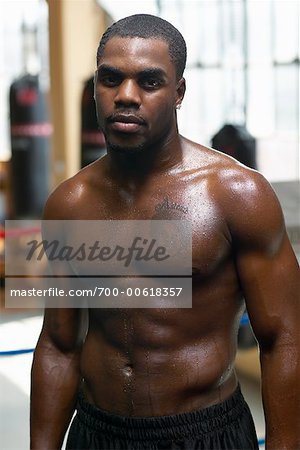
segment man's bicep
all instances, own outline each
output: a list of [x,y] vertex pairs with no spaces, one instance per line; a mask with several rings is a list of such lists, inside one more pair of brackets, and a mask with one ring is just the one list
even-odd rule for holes
[[294,327],[295,317],[299,309],[299,267],[287,235],[281,206],[273,190],[267,180],[260,174],[254,171],[247,170],[240,173],[240,177],[229,185],[226,207],[226,215],[231,236],[238,277],[254,332],[261,345],[268,346],[289,328]]
[[53,345],[63,352],[71,352],[81,347],[86,335],[88,323],[88,310],[81,308],[50,308],[45,309],[44,320],[41,336],[41,338],[49,341],[49,343]]
[[237,270],[241,286],[245,299],[247,309],[254,332],[261,346],[269,347],[280,337],[284,339],[288,339],[288,335],[297,331],[300,308],[299,293],[300,289],[299,280],[299,267],[297,261],[286,234],[284,233],[277,247],[276,251],[270,251],[270,248],[258,247],[254,247],[240,250],[237,255]]

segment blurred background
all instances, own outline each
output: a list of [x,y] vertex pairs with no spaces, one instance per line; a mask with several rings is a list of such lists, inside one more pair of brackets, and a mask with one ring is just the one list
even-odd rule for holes
[[[5,308],[3,289],[4,283],[4,220],[9,219],[39,219],[47,196],[60,182],[76,173],[80,168],[105,154],[105,141],[97,127],[93,97],[93,74],[96,67],[95,54],[102,32],[114,21],[131,14],[143,12],[158,15],[170,21],[181,31],[187,42],[188,56],[186,73],[187,90],[183,105],[178,115],[180,133],[188,138],[230,154],[251,167],[256,168],[270,181],[278,195],[283,208],[290,238],[298,257],[300,253],[300,205],[299,101],[299,18],[300,6],[298,0],[111,0],[0,0],[0,250],[1,254],[0,341],[0,430],[3,449],[28,449],[28,405],[30,366],[42,319],[40,310],[14,310]],[[242,387],[254,414],[259,437],[264,438],[264,427],[260,396],[260,375],[256,345],[246,315],[240,331],[237,366],[242,382]]]

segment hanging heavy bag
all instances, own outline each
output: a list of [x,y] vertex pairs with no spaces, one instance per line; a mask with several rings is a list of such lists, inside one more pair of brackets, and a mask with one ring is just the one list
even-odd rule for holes
[[13,215],[15,219],[30,218],[40,218],[42,213],[43,207],[48,195],[49,177],[49,157],[50,137],[52,128],[48,120],[48,114],[45,93],[40,89],[39,84],[38,76],[26,74],[13,82],[11,86],[9,99],[10,103],[10,123],[12,156],[11,161],[11,178],[13,201]]
[[256,141],[254,137],[250,134],[244,126],[240,125],[225,124],[212,138],[212,147],[222,152],[234,157],[236,159],[247,166],[255,169],[257,168],[256,159]]

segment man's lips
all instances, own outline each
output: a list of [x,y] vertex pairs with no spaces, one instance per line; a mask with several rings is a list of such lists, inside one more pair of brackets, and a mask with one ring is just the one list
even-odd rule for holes
[[140,128],[146,124],[146,122],[141,117],[131,114],[116,114],[110,117],[109,117],[108,121],[111,125],[111,128],[116,131],[127,133],[133,133],[137,132]]

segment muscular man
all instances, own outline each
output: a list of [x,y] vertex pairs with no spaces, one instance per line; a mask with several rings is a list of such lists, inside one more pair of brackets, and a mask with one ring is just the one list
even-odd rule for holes
[[191,222],[193,231],[193,307],[183,309],[48,309],[35,353],[32,372],[31,449],[59,449],[77,404],[77,414],[71,426],[67,447],[71,449],[255,449],[257,442],[251,416],[240,391],[234,367],[239,321],[245,302],[260,349],[263,400],[266,419],[266,448],[279,450],[300,448],[299,268],[287,236],[281,209],[273,191],[261,174],[245,167],[230,157],[190,141],[178,134],[176,112],[184,97],[185,85],[183,74],[186,58],[185,42],[179,32],[169,23],[150,15],[139,15],[123,19],[109,28],[103,36],[98,49],[95,94],[99,123],[105,134],[108,154],[60,185],[48,199],[44,219],[120,220],[183,219]]

